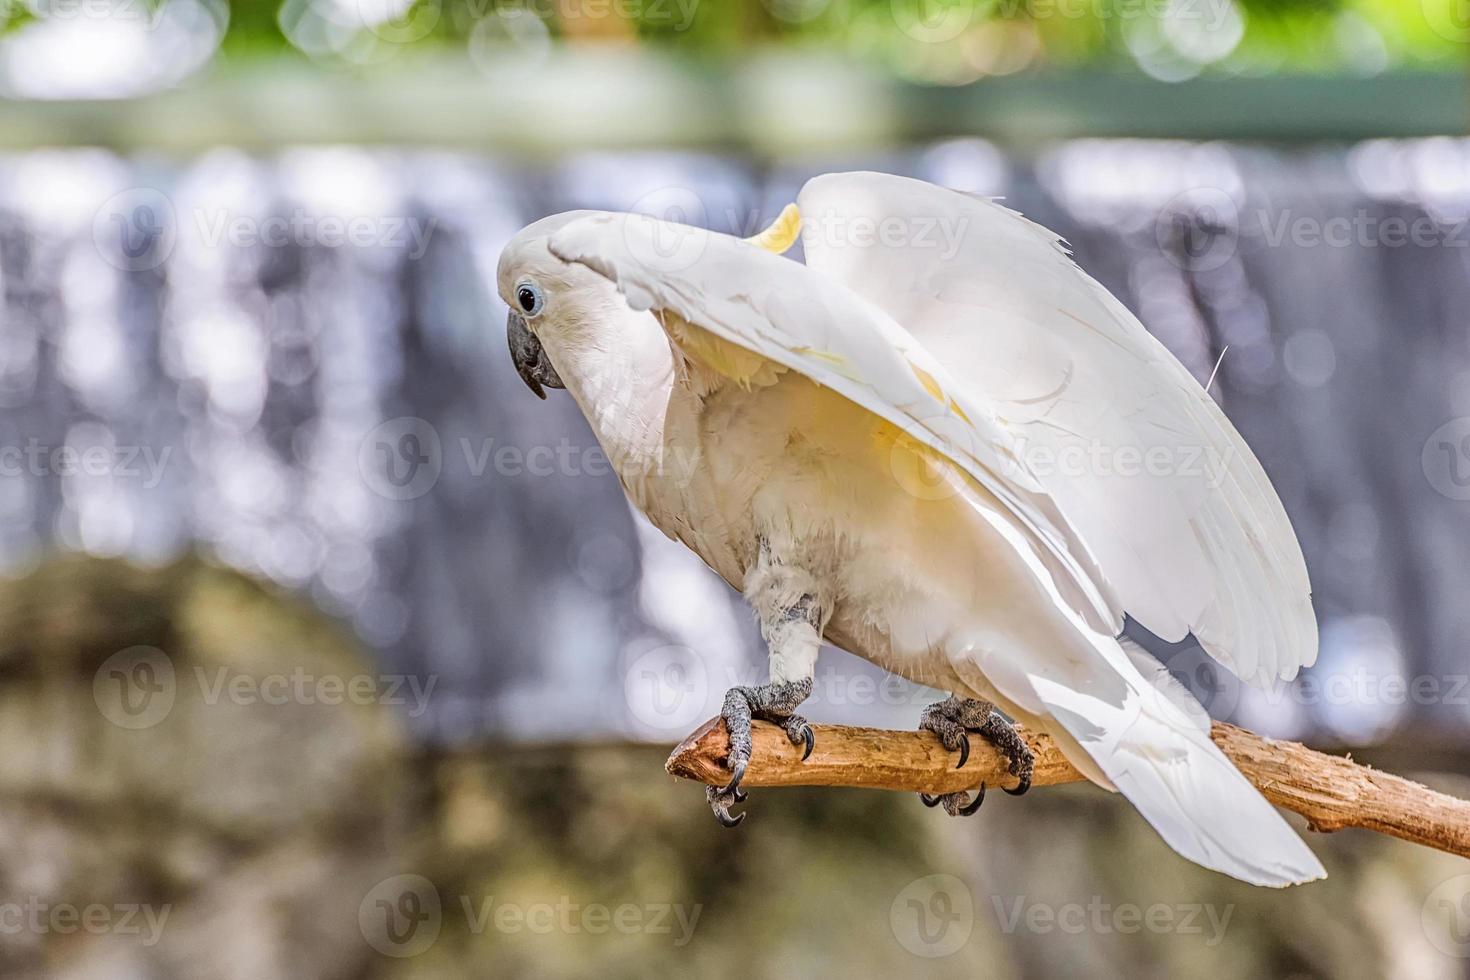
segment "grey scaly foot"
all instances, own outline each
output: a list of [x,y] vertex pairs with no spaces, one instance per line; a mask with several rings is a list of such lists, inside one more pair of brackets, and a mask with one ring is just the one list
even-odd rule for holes
[[[969,757],[969,732],[974,731],[995,746],[1008,760],[1010,773],[1019,778],[1017,788],[1004,790],[1009,794],[1019,796],[1029,790],[1035,758],[1014,725],[1007,721],[989,702],[952,696],[945,701],[927,706],[921,718],[919,729],[934,731],[948,750],[961,753],[956,768],[963,768]],[[939,805],[951,816],[968,816],[977,811],[984,800],[986,787],[982,782],[973,799],[965,792],[938,795],[920,794],[925,805],[931,807]]]
[[746,814],[731,817],[728,807],[745,800],[747,795],[739,790],[752,751],[751,720],[757,718],[781,725],[792,743],[805,746],[803,761],[809,756],[815,743],[812,729],[805,719],[793,712],[810,695],[813,685],[812,678],[795,681],[729,689],[725,697],[721,713],[729,732],[730,744],[727,766],[733,774],[730,783],[723,787],[706,787],[707,798],[719,822],[727,827],[738,826]]

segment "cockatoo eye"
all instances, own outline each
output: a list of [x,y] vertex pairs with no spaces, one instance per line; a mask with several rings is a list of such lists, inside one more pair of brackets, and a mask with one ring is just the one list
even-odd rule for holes
[[531,282],[522,282],[516,286],[516,301],[527,316],[535,316],[540,313],[544,306],[544,296],[539,286]]

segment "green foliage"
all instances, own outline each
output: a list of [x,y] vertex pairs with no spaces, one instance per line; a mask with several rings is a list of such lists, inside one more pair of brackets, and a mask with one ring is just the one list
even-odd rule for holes
[[[1299,70],[1369,74],[1392,67],[1441,66],[1465,59],[1470,36],[1455,19],[1454,0],[1055,0],[751,0],[739,3],[710,0],[416,0],[394,23],[430,23],[382,43],[383,31],[365,31],[367,44],[345,46],[342,60],[372,64],[411,48],[463,48],[489,19],[509,24],[524,16],[541,22],[530,35],[553,43],[586,44],[615,38],[701,57],[733,57],[760,46],[816,47],[883,64],[902,75],[928,81],[956,82],[1039,67],[1111,67],[1187,74],[1202,71],[1255,74]],[[292,50],[289,31],[282,29],[281,0],[233,0],[225,50],[240,54]],[[315,5],[339,19],[391,8],[393,0],[284,0],[298,9]]]

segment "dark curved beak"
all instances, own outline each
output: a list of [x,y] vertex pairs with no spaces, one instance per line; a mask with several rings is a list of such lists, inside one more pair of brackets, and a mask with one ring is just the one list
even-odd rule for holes
[[542,386],[559,389],[566,388],[546,355],[544,348],[527,326],[523,317],[513,310],[509,314],[507,324],[507,336],[510,352],[517,371],[528,387],[541,399],[546,399]]

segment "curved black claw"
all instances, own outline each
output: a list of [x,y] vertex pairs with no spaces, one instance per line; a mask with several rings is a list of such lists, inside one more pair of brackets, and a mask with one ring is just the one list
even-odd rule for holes
[[986,793],[986,786],[982,782],[973,800],[967,805],[958,810],[958,816],[969,816],[974,814],[980,807],[984,801]]
[[805,745],[801,761],[807,761],[814,747],[815,738],[811,725],[801,716],[793,714],[783,719],[775,718],[782,726],[790,742],[795,745]]
[[737,791],[733,793],[727,793],[716,787],[710,786],[706,788],[706,796],[717,819],[722,826],[729,828],[737,827],[744,819],[747,814],[730,815],[729,808],[732,804],[742,802],[746,799],[746,795]]
[[[739,787],[747,768],[748,763],[747,759],[738,759],[732,767],[733,777],[729,783],[718,790],[720,795],[726,795],[739,796]],[[735,802],[741,802],[738,798]]]
[[1014,788],[1005,788],[1003,791],[1012,796],[1022,796],[1031,788],[1031,776],[1028,774],[1021,776],[1018,785]]
[[920,793],[921,802],[927,807],[931,808],[942,805],[944,811],[951,816],[970,816],[979,809],[985,798],[986,786],[982,782],[972,800],[966,791],[935,795]]
[[960,742],[960,758],[956,766],[956,770],[963,768],[968,760],[970,752],[970,745],[968,735],[962,730],[959,734]]
[[734,801],[737,803],[744,803],[748,798],[748,793],[737,789],[733,793]]

